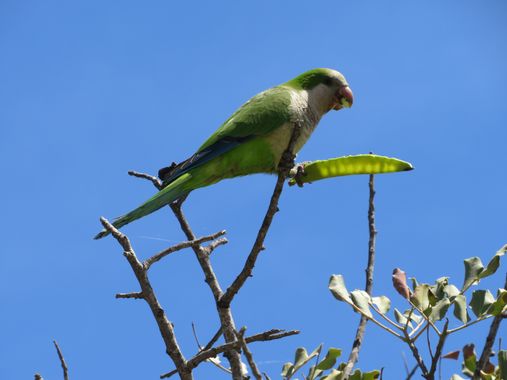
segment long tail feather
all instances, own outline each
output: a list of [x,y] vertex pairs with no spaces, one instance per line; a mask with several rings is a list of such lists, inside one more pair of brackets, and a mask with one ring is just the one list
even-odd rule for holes
[[[174,201],[182,196],[190,190],[187,182],[193,177],[190,173],[186,173],[179,177],[139,207],[120,217],[115,219],[113,223],[112,223],[114,227],[119,228],[131,222],[147,215]],[[96,239],[100,239],[108,235],[108,231],[104,229],[93,238]]]

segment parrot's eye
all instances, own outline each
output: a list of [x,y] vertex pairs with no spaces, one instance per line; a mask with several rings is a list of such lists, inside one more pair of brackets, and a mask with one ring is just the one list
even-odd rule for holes
[[329,86],[333,83],[332,82],[331,78],[327,77],[326,77],[323,82],[325,85]]

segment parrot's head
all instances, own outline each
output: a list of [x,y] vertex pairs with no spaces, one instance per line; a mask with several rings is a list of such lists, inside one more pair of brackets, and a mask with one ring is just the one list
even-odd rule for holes
[[332,109],[337,110],[351,107],[353,103],[353,94],[344,76],[339,72],[335,70],[324,68],[319,68],[308,71],[289,81],[288,84],[299,89],[307,90],[309,101],[317,107],[324,113]]

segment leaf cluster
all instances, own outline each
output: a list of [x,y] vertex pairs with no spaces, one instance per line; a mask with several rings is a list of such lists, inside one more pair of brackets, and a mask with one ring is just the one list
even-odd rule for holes
[[[458,326],[445,331],[446,336],[487,318],[498,315],[504,311],[507,303],[507,289],[498,289],[495,297],[489,289],[474,290],[470,297],[466,293],[472,286],[478,284],[483,279],[494,274],[499,267],[501,258],[507,250],[507,245],[499,250],[488,263],[485,267],[480,258],[474,257],[464,260],[465,271],[463,284],[459,289],[456,285],[449,283],[449,277],[438,278],[433,284],[425,283],[419,283],[416,278],[411,278],[411,289],[408,285],[405,272],[398,268],[393,271],[393,287],[406,301],[409,307],[403,311],[393,308],[393,318],[388,316],[391,306],[391,300],[385,295],[372,297],[363,290],[347,291],[343,275],[332,275],[329,282],[329,289],[336,299],[350,305],[354,311],[360,313],[385,330],[405,341],[415,341],[426,328],[432,327],[439,336],[443,333],[435,324],[449,316],[448,310],[452,307],[454,317],[458,322]],[[470,310],[475,318],[470,317]]]
[[[507,350],[500,350],[497,355],[498,362],[497,366],[488,361],[485,366],[480,372],[480,380],[502,380],[507,379]],[[473,378],[476,370],[477,362],[477,355],[475,349],[475,345],[473,343],[465,345],[462,349],[463,356],[462,367],[462,374],[468,378]],[[460,351],[456,351],[443,356],[443,358],[447,358],[458,359]],[[456,374],[454,374],[450,380],[465,380],[464,378]],[[451,357],[446,357],[450,355],[455,355]]]
[[[298,348],[295,353],[294,363],[288,362],[284,364],[281,375],[284,380],[289,380],[305,365],[315,358],[315,364],[310,367],[306,375],[302,375],[304,380],[342,380],[344,373],[343,371],[347,363],[343,362],[336,366],[337,358],[341,356],[342,350],[335,348],[329,348],[323,360],[319,360],[323,345],[322,344],[309,354],[304,347]],[[350,380],[373,380],[378,379],[380,375],[380,371],[376,370],[369,372],[363,372],[357,368],[349,377]]]

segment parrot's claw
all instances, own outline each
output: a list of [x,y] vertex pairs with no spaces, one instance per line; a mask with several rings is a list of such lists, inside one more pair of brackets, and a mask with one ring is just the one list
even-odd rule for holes
[[298,187],[303,187],[303,182],[304,184],[303,177],[307,175],[305,171],[305,167],[304,164],[297,164],[295,168],[296,173],[294,174],[293,178],[295,181]]
[[282,156],[280,161],[278,165],[278,170],[280,171],[284,171],[288,173],[294,168],[295,164],[294,159],[295,161],[296,155],[287,151],[285,151]]

